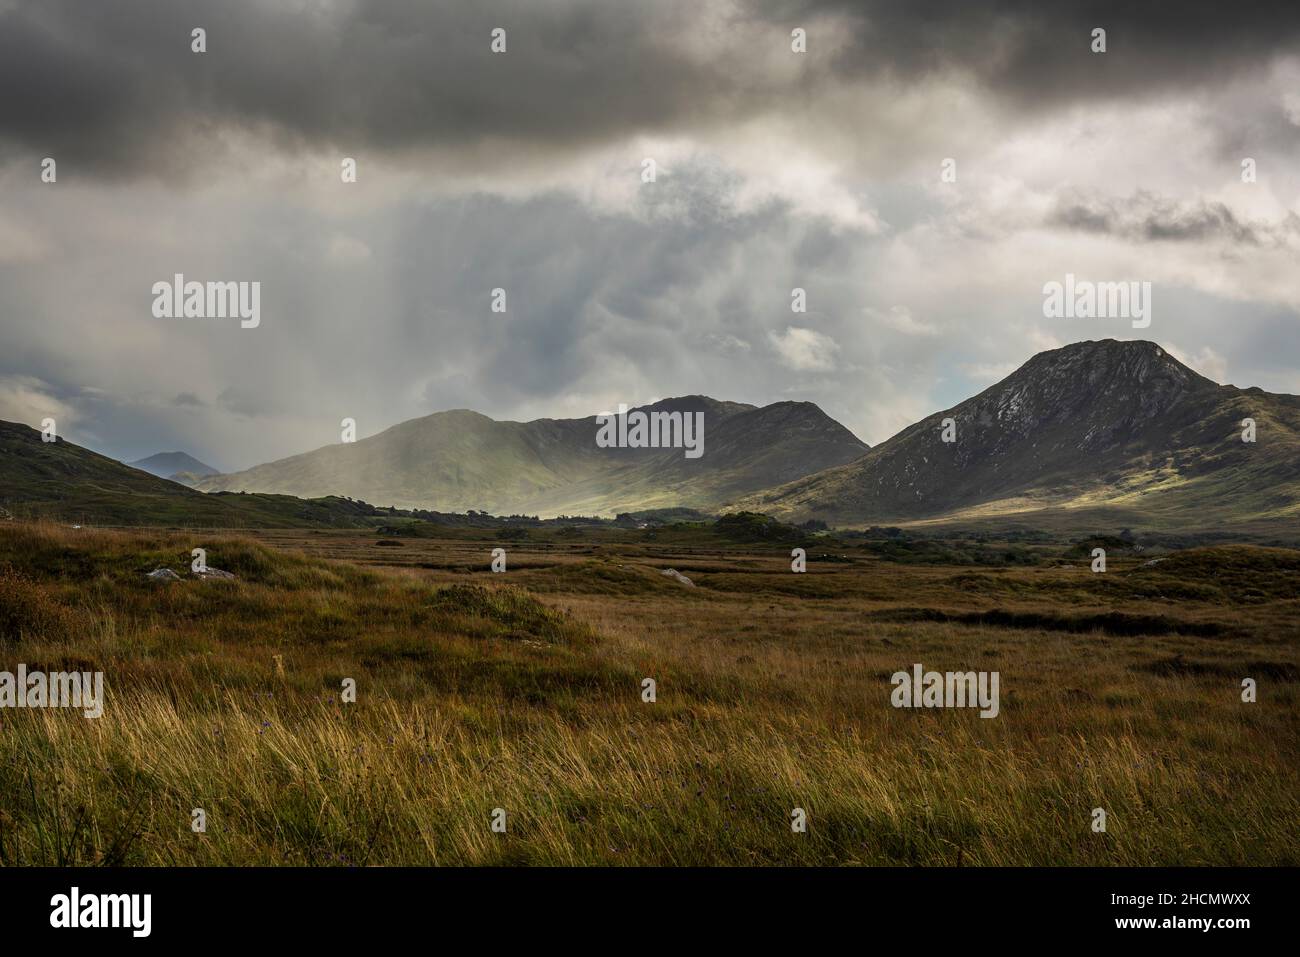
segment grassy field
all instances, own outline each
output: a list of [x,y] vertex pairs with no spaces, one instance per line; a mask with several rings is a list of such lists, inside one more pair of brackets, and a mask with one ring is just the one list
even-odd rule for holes
[[[0,522],[0,670],[103,670],[108,699],[102,719],[56,710],[0,710],[0,864],[824,864],[923,865],[1300,864],[1300,552],[1230,545],[1112,559],[1105,575],[1090,572],[1086,549],[912,549],[863,545],[810,548],[807,574],[791,574],[788,544],[733,544],[698,533],[586,531],[396,539],[358,532],[193,533],[101,530]],[[893,709],[889,676],[918,661],[928,670],[999,671],[1002,710],[991,720],[971,710]],[[201,545],[234,582],[196,580],[188,573],[190,548]],[[144,578],[156,566],[173,567],[183,580],[162,585]],[[506,548],[508,571],[490,572],[491,549]],[[1241,680],[1258,681],[1258,702],[1242,703]],[[1107,810],[1107,832],[1092,832],[1092,809]],[[791,830],[792,809],[807,811],[807,833]],[[339,700],[344,678],[356,680],[356,703]],[[192,809],[205,809],[206,833],[191,831]],[[670,566],[692,578],[694,588],[660,574]],[[656,680],[657,701],[641,700],[645,677]],[[491,830],[494,808],[505,810],[506,833]]]

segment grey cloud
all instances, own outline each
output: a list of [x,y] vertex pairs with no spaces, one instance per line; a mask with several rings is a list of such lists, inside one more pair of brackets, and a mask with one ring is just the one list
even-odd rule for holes
[[217,396],[217,406],[236,415],[252,418],[266,415],[271,412],[270,405],[264,393],[252,391],[244,388],[232,387],[224,390]]
[[1297,219],[1294,212],[1278,223],[1244,222],[1222,202],[1204,200],[1182,201],[1161,197],[1146,191],[1139,191],[1127,199],[1099,197],[1061,199],[1048,218],[1048,225],[1091,233],[1112,235],[1129,240],[1195,242],[1220,240],[1235,244],[1254,245],[1285,242],[1287,234],[1297,235]]
[[[572,150],[594,141],[742,108],[753,95],[720,59],[692,54],[680,40],[696,16],[687,0],[641,5],[572,0],[543,4],[519,1],[474,4],[371,0],[306,8],[239,0],[215,4],[181,0],[133,0],[91,5],[63,0],[24,1],[0,15],[0,87],[25,93],[10,100],[0,122],[0,137],[15,145],[67,158],[72,166],[120,175],[140,170],[176,176],[221,143],[216,134],[229,127],[268,135],[280,148],[321,147],[362,152],[473,145],[494,139],[539,148]],[[492,28],[508,29],[508,53],[498,56],[488,49]],[[197,25],[207,29],[207,54],[190,52],[190,30]]]
[[[1176,4],[1141,3],[1128,0],[985,0],[975,3],[953,0],[758,0],[754,6],[766,17],[792,24],[822,15],[841,21],[851,40],[833,66],[839,74],[865,76],[883,72],[910,83],[937,72],[958,71],[982,87],[1026,109],[1040,109],[1066,101],[1120,96],[1145,97],[1172,87],[1215,85],[1238,73],[1259,68],[1277,54],[1293,52],[1300,37],[1300,6],[1286,0],[1233,9],[1213,0],[1185,0]],[[1107,53],[1095,55],[1090,48],[1091,30],[1099,27],[1107,30]]]
[[[754,0],[737,5],[679,0],[642,4],[581,0],[481,2],[386,0],[290,5],[239,0],[121,0],[108,4],[54,0],[21,0],[0,12],[0,88],[13,91],[0,118],[0,150],[61,157],[73,169],[105,175],[153,174],[182,179],[207,159],[238,159],[221,152],[226,129],[261,135],[281,149],[313,148],[345,151],[468,150],[499,142],[514,162],[524,150],[540,157],[642,132],[669,133],[744,120],[781,107],[818,110],[818,94],[838,84],[890,78],[912,83],[934,76],[958,76],[1018,110],[1034,111],[1070,99],[1150,96],[1172,86],[1203,86],[1264,65],[1300,40],[1300,6],[1290,3],[1248,13],[1201,0],[1170,6],[1138,3],[927,0],[857,3],[840,0]],[[768,66],[787,46],[792,25],[806,25],[812,47],[797,79],[783,79]],[[1102,57],[1088,51],[1088,33],[1096,25],[1108,29],[1110,50]],[[490,53],[489,32],[498,25],[508,28],[508,53]],[[208,30],[208,53],[192,54],[188,38],[194,25]],[[818,43],[837,53],[818,57]]]

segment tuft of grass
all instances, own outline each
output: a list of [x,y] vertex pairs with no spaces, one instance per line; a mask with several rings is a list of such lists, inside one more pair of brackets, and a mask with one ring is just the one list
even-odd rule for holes
[[0,566],[0,643],[17,644],[25,639],[40,638],[62,640],[75,630],[74,615],[47,590],[27,576],[11,567]]
[[512,639],[530,639],[559,644],[583,645],[595,641],[595,634],[588,626],[544,605],[527,592],[514,587],[489,588],[475,584],[457,584],[439,589],[428,602],[429,608],[442,617],[465,619],[489,625],[486,634]]

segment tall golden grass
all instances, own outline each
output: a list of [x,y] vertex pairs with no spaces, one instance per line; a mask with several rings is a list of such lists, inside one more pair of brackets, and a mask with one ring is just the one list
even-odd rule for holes
[[[1297,599],[1273,593],[1237,603],[1151,597],[1152,575],[1133,568],[1119,603],[1075,569],[1013,569],[972,582],[970,571],[854,562],[792,576],[779,553],[678,557],[634,547],[530,553],[504,575],[473,571],[443,559],[466,543],[408,543],[423,559],[400,568],[366,568],[248,539],[7,524],[0,531],[0,623],[0,665],[104,670],[109,699],[99,720],[66,710],[0,710],[0,864],[34,864],[726,864],[1020,865],[1295,864],[1300,859],[1296,631],[1279,629]],[[889,675],[918,661],[935,670],[999,670],[1002,678],[1002,715],[987,721],[972,711],[902,711],[889,706]],[[1111,608],[1170,624],[1155,635],[882,618],[880,611],[923,608],[951,612],[992,607],[1074,615]],[[195,543],[239,581],[148,583],[143,573],[162,564],[183,572]],[[1243,580],[1267,580],[1278,555],[1229,553]],[[366,539],[296,539],[294,545],[365,552]],[[1216,639],[1179,633],[1181,621],[1232,625]],[[674,559],[700,586],[690,590],[657,573]],[[1258,678],[1259,702],[1241,703],[1240,678]],[[657,702],[641,701],[642,678],[657,680]],[[343,678],[356,679],[357,703],[340,700]],[[792,809],[807,811],[807,833],[791,831]],[[1107,832],[1093,833],[1091,811],[1107,810]],[[506,811],[505,834],[490,829],[494,808]],[[206,811],[206,833],[191,830],[193,809]]]

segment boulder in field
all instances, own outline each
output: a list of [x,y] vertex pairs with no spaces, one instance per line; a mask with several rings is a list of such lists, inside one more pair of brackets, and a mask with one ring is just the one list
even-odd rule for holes
[[660,571],[664,576],[673,578],[683,584],[691,587],[695,587],[693,582],[687,577],[675,569],[670,568]]
[[224,581],[237,579],[234,574],[208,565],[204,571],[197,571],[193,572],[193,577],[203,580],[219,580]]

